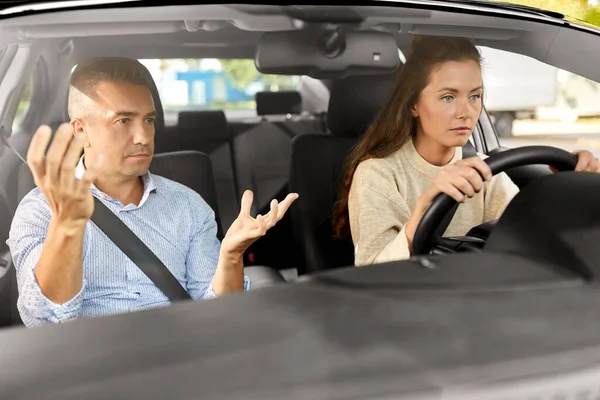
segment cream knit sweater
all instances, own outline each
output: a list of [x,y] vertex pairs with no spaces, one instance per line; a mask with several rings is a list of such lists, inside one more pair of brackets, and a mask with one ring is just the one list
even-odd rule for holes
[[[410,258],[410,253],[404,227],[409,218],[418,198],[431,184],[442,167],[432,165],[420,156],[411,139],[399,151],[385,158],[367,160],[360,163],[354,175],[349,195],[349,217],[352,236],[355,247],[355,264],[358,266]],[[509,202],[518,192],[518,188],[506,174],[502,173],[493,177],[491,182],[486,182],[483,190],[472,198],[468,198],[459,207],[452,221],[445,232],[445,236],[463,236],[474,226],[499,218]],[[450,164],[462,159],[462,148],[458,147]]]

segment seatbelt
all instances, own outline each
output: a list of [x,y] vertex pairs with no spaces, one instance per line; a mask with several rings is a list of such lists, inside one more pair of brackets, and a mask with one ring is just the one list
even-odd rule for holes
[[[160,290],[173,302],[192,299],[189,294],[156,255],[139,239],[136,234],[106,206],[94,195],[94,211],[91,220]],[[0,126],[0,140],[12,150],[22,162],[28,165],[26,161],[12,145],[3,133]]]
[[284,123],[286,122],[278,121],[266,121],[270,123],[271,123],[283,131],[292,139],[296,136],[297,136],[297,132],[294,132],[289,126]]
[[[454,216],[460,204],[461,203],[456,203],[452,208],[446,215],[438,227],[436,231],[436,236],[441,238],[448,227]],[[470,158],[477,156],[476,150],[470,141],[466,141],[468,142],[462,147],[462,155],[463,153],[462,159]]]
[[94,195],[94,212],[91,219],[100,229],[146,276],[172,301],[191,300],[191,296],[186,291],[163,263],[158,258],[137,236],[130,228],[96,197]]

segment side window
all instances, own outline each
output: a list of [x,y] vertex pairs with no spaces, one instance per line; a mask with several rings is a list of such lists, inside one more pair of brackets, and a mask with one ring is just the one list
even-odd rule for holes
[[34,85],[34,74],[32,73],[27,80],[25,84],[21,93],[20,100],[15,117],[13,120],[13,124],[12,128],[13,132],[18,129],[21,125],[29,109],[33,95]]
[[568,151],[585,148],[600,156],[600,84],[572,73],[548,65],[527,56],[484,47],[480,47],[483,59],[483,71],[485,92],[484,103],[490,114],[502,146],[509,148],[530,145],[546,145],[562,148]]
[[301,80],[301,76],[263,75],[258,72],[252,59],[144,59],[138,60],[147,67],[155,81],[164,107],[166,123],[172,123],[177,120],[177,115],[180,111],[189,110],[224,110],[232,117],[238,117],[255,116],[255,108],[254,95],[260,91],[299,90]]

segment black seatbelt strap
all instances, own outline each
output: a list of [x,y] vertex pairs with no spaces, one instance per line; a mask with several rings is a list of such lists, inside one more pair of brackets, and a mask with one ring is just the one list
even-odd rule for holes
[[[436,231],[436,236],[441,238],[448,227],[454,216],[460,204],[456,203],[452,208],[446,215],[438,227]],[[477,156],[476,150],[469,140],[462,148],[462,159],[470,158]]]
[[297,133],[292,130],[289,126],[284,123],[286,122],[278,121],[266,121],[271,123],[283,131],[292,139],[296,136],[297,136]]
[[[122,221],[104,204],[94,195],[94,212],[91,218],[92,222],[132,261],[172,302],[184,300],[191,300],[191,297],[163,263],[158,258],[137,236],[126,224]],[[26,161],[11,144],[3,133],[0,127],[0,140],[9,147],[22,162],[28,165]]]
[[98,227],[142,272],[172,301],[191,300],[191,296],[186,291],[163,263],[158,258],[127,226],[124,222],[120,219],[94,195],[94,212],[91,219]]

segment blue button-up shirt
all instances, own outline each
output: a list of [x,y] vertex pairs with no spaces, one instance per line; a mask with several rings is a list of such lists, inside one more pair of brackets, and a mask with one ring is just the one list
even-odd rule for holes
[[[34,275],[34,269],[40,257],[49,226],[52,211],[45,197],[37,187],[26,195],[20,203],[13,220],[7,244],[10,248],[16,270],[19,293],[17,306],[25,326],[35,326],[47,323],[60,323],[79,318],[121,313],[167,305],[171,302],[134,263],[91,221],[87,223],[84,236],[83,253],[83,280],[80,292],[64,304],[54,303],[43,294]],[[195,300],[215,297],[211,284],[218,262],[220,246],[214,212],[201,196],[186,186],[148,172],[143,176],[144,192],[139,205],[131,204],[124,205],[91,185],[92,194],[97,197],[131,229],[156,255]],[[81,159],[76,170],[76,176],[81,177],[85,168]],[[244,275],[244,289],[249,290],[250,279]]]

